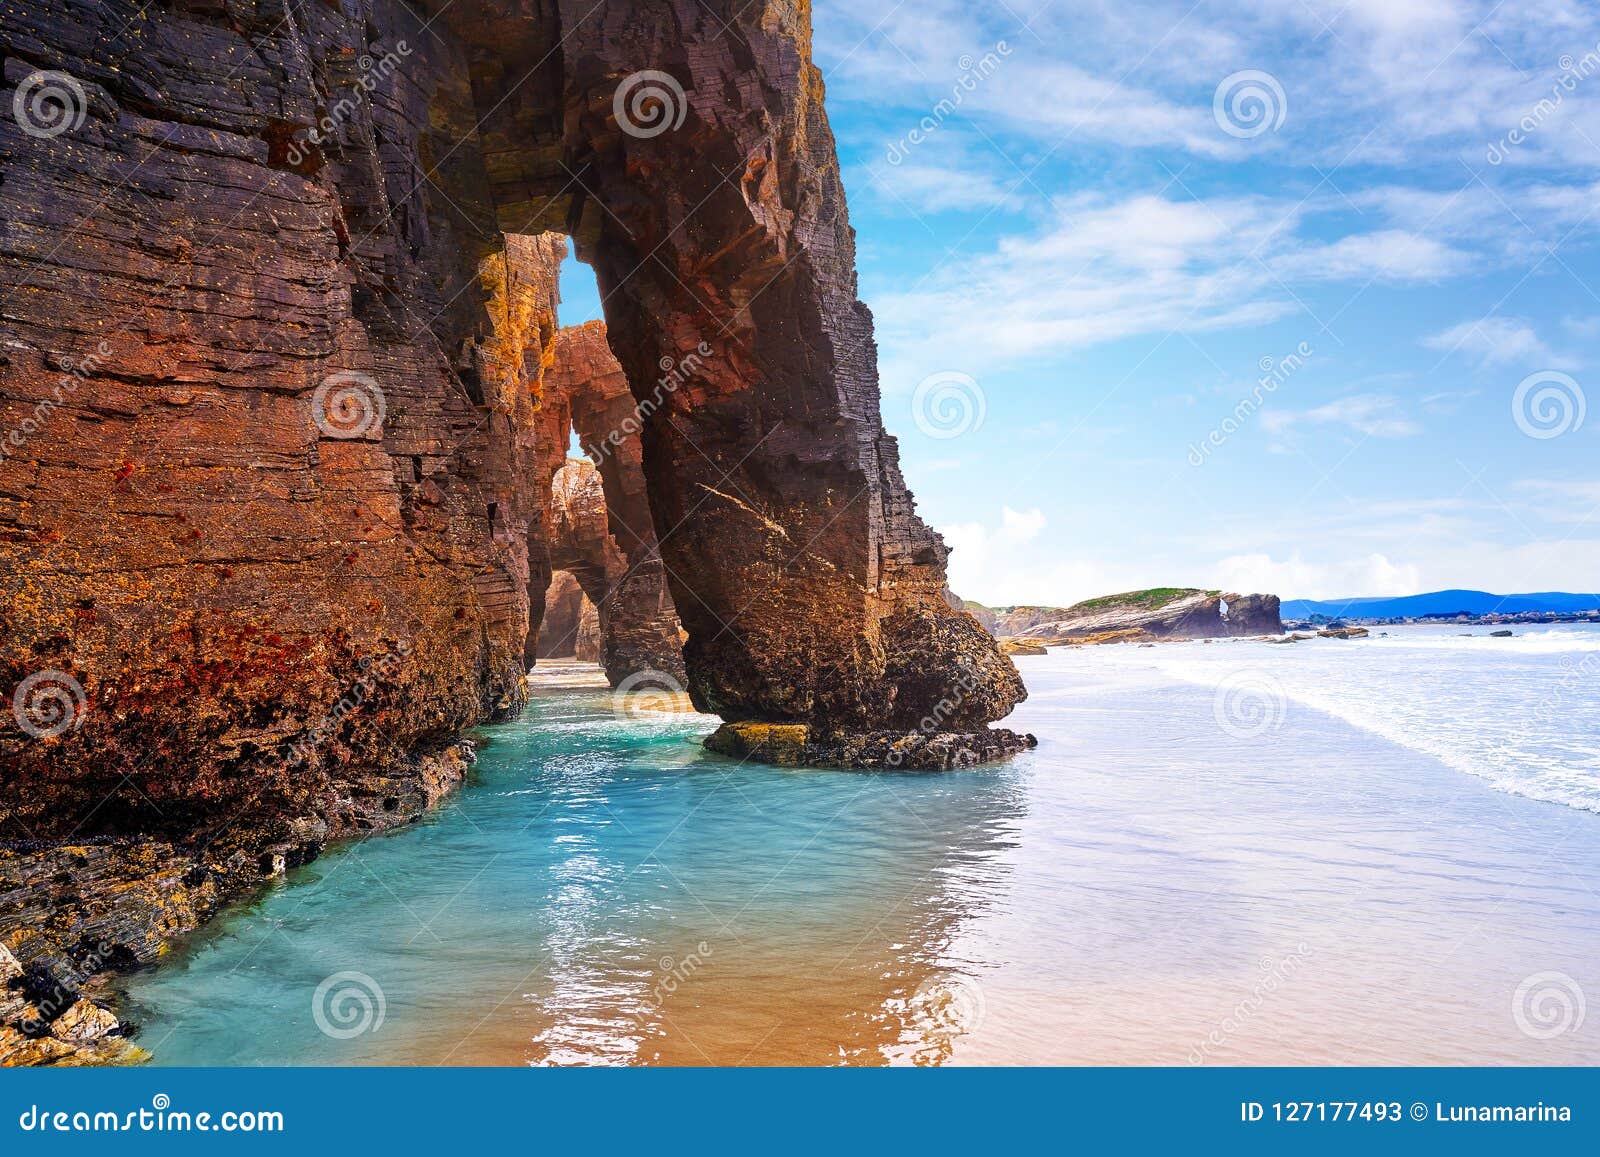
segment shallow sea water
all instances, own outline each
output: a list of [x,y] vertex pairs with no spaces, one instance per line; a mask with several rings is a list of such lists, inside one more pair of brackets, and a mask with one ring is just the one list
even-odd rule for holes
[[522,721],[485,730],[474,776],[444,807],[411,828],[340,847],[209,926],[160,968],[128,978],[129,1013],[156,1064],[1088,1064],[1600,1063],[1600,900],[1600,768],[1600,631],[1561,627],[1497,641],[1428,628],[1368,640],[1085,648],[1018,660],[1032,695],[1008,724],[1037,733],[1041,747],[1000,766],[937,775],[781,770],[719,758],[698,746],[715,721],[685,713],[617,713],[601,688],[544,686]]

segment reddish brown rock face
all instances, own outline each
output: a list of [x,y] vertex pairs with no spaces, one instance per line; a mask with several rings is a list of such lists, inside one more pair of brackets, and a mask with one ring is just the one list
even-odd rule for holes
[[544,382],[546,398],[563,398],[581,445],[597,466],[605,529],[621,551],[625,566],[610,577],[600,609],[605,637],[604,664],[613,686],[640,672],[657,671],[684,681],[681,627],[662,566],[644,471],[640,431],[642,422],[626,377],[607,344],[604,323],[594,322],[564,329],[557,332],[551,364]]
[[[467,0],[421,6],[376,0],[352,18],[336,6],[181,5],[12,1],[0,26],[0,428],[0,687],[19,696],[29,727],[0,716],[4,837],[155,829],[226,840],[259,838],[281,817],[328,810],[351,780],[518,708],[551,570],[545,499],[560,406],[543,391],[555,344],[555,270],[565,232],[598,272],[614,348],[642,414],[640,463],[668,589],[686,628],[689,685],[701,707],[736,719],[805,720],[822,729],[913,727],[932,699],[970,682],[955,726],[982,727],[1023,697],[1016,671],[979,628],[942,601],[944,546],[916,516],[880,419],[870,316],[855,298],[852,242],[802,4],[643,0],[603,5]],[[664,132],[640,133],[613,98],[640,69],[666,73],[683,93]],[[65,127],[19,121],[12,97],[42,69],[70,74]]]
[[[608,508],[608,497],[598,469],[588,460],[567,458],[551,484],[549,514],[550,565],[556,569],[546,601],[546,618],[552,614],[551,597],[566,599],[555,611],[564,621],[549,638],[565,640],[564,649],[551,655],[571,655],[601,663],[614,687],[642,672],[659,672],[682,677],[681,640],[677,621],[670,604],[656,601],[664,597],[657,568],[653,585],[647,581],[652,573],[639,571],[611,532],[618,521]],[[559,580],[565,575],[583,596],[575,605]],[[592,646],[585,637],[587,616],[593,615]],[[540,629],[541,658],[546,633]]]
[[537,655],[540,660],[567,658],[598,664],[602,654],[602,629],[600,625],[598,608],[591,602],[574,576],[568,571],[556,571],[546,597],[544,619],[540,626]]
[[[685,651],[692,693],[701,708],[735,719],[805,720],[826,729],[911,728],[950,688],[971,683],[955,726],[979,727],[1006,714],[1025,693],[1012,664],[970,618],[952,611],[942,599],[945,547],[915,515],[893,442],[881,426],[871,316],[856,298],[853,242],[818,73],[809,61],[809,9],[777,1],[591,5],[561,2],[559,40],[537,38],[511,3],[440,9],[469,45],[484,151],[503,229],[559,220],[598,274],[613,348],[643,409],[643,465],[669,588],[689,636]],[[548,65],[531,79],[500,66],[506,44],[518,36],[525,52],[558,55],[563,116],[559,136],[541,103],[559,86]],[[693,357],[697,364],[681,382],[675,370]]]
[[[8,4],[1,33],[0,198],[0,426],[8,433],[0,477],[0,684],[9,695],[35,673],[54,671],[72,722],[57,736],[15,726],[9,701],[0,733],[5,837],[156,829],[233,839],[256,819],[324,808],[347,776],[451,739],[460,728],[517,710],[527,617],[520,522],[538,501],[523,494],[533,396],[515,365],[491,374],[498,329],[484,306],[502,243],[486,210],[480,162],[452,154],[475,119],[460,59],[396,5],[378,4],[371,22],[314,4],[295,16],[232,2],[189,14],[123,3]],[[84,96],[55,136],[12,114],[14,89],[41,68],[69,73]],[[512,294],[534,347],[553,331],[555,247],[546,246],[544,285]]]

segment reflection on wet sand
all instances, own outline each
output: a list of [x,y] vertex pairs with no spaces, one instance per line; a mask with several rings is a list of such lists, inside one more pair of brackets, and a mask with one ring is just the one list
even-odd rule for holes
[[[1600,830],[1592,813],[1493,791],[1485,781],[1298,704],[1289,730],[1258,739],[1218,731],[1210,687],[1168,677],[1141,651],[1095,648],[1023,661],[1033,694],[1015,722],[1042,737],[1040,748],[998,767],[939,775],[791,771],[723,761],[697,746],[708,724],[674,711],[636,718],[595,688],[542,691],[524,721],[492,731],[471,784],[420,826],[334,851],[207,932],[163,968],[129,977],[138,1041],[162,1064],[1523,1064],[1593,1063],[1600,1054],[1600,1018],[1580,1015],[1600,954]],[[312,999],[327,977],[356,972],[387,1002],[381,1029],[336,1037],[319,1030]],[[1334,651],[1350,679],[1370,679],[1384,652]],[[1553,657],[1509,685],[1501,712],[1516,710],[1518,689],[1560,676]],[[1193,649],[1197,662],[1262,661],[1243,645]]]
[[558,774],[546,787],[545,816],[527,835],[544,840],[552,891],[528,954],[539,965],[509,992],[497,993],[480,1024],[416,1025],[413,1055],[452,1064],[587,1063],[810,1065],[942,1061],[982,1011],[981,978],[952,965],[948,950],[959,929],[1004,892],[1001,850],[1013,846],[1024,799],[1014,774],[987,770],[938,782],[909,776],[888,796],[844,773],[779,772],[698,761],[679,772],[696,778],[663,822],[671,834],[657,848],[626,836],[631,817],[615,798],[602,810],[596,800],[617,788],[603,772]]

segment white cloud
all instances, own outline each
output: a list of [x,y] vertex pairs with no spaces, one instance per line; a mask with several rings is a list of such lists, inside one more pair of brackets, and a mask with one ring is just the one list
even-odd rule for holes
[[1600,576],[1600,540],[1552,540],[1509,546],[1459,539],[1445,547],[1415,547],[1409,561],[1396,561],[1379,552],[1353,557],[1350,561],[1306,558],[1298,551],[1281,560],[1266,553],[1226,557],[1217,564],[1215,584],[1231,589],[1275,593],[1284,598],[1333,599],[1351,597],[1399,596],[1443,589],[1480,589],[1503,594],[1568,589],[1584,590],[1580,576]]
[[[942,261],[913,254],[866,273],[878,322],[884,389],[892,396],[936,369],[964,368],[1000,394],[1022,381],[1053,398],[1047,447],[1069,438],[1079,459],[1105,471],[1150,448],[1131,435],[1119,456],[1081,443],[1086,424],[1116,425],[1155,389],[1169,395],[1194,372],[1232,374],[1256,327],[1312,311],[1305,324],[1337,326],[1318,347],[1317,369],[1257,415],[1266,437],[1238,447],[1240,469],[1207,472],[1201,518],[1166,517],[1123,530],[1003,474],[993,481],[994,518],[950,529],[956,589],[989,602],[1058,602],[1151,585],[1272,586],[1282,595],[1400,593],[1451,586],[1564,587],[1600,572],[1593,543],[1510,545],[1543,530],[1581,529],[1583,491],[1512,487],[1503,455],[1539,450],[1547,471],[1582,470],[1581,442],[1507,443],[1503,392],[1527,371],[1568,366],[1600,337],[1600,320],[1582,316],[1600,228],[1600,73],[1588,78],[1497,165],[1485,153],[1550,91],[1564,53],[1580,58],[1595,46],[1593,5],[1574,0],[1504,7],[1491,0],[1244,0],[1228,9],[1164,0],[1133,6],[927,0],[913,8],[890,0],[818,0],[817,52],[849,156],[880,164],[884,148],[950,93],[962,54],[979,55],[1004,37],[1016,50],[900,168],[894,211],[934,212]],[[1274,75],[1288,96],[1282,128],[1239,142],[1212,121],[1212,95],[1223,76],[1257,67]],[[1359,460],[1373,477],[1346,472],[1316,493],[1316,515],[1292,508],[1302,448],[1319,464],[1359,438],[1405,439],[1426,424],[1434,442],[1369,446]],[[1426,495],[1453,492],[1454,456],[1492,467],[1460,509]],[[1051,523],[1023,541],[998,507],[1006,497],[1018,511],[1038,501]],[[1018,424],[1005,433],[1016,443],[1041,435]],[[1100,402],[1125,383],[1118,413]],[[1285,450],[1285,460],[1248,457],[1257,449]],[[1206,572],[1226,555],[1233,579]],[[1494,369],[1479,391],[1470,365]],[[1131,479],[1129,504],[1152,496]],[[1151,438],[1167,415],[1150,408]],[[1238,341],[1198,338],[1227,328]],[[1448,349],[1470,359],[1435,365]]]
[[[950,210],[1005,208],[1014,209],[1022,207],[1025,202],[996,176],[962,164],[945,165],[919,160],[910,160],[897,165],[876,165],[868,170],[867,177],[871,188],[879,192],[889,203],[915,214],[935,214]],[[1012,185],[1019,180],[1013,175]]]
[[[1600,572],[1600,481],[1529,479],[1500,488],[1499,498],[1492,494],[1351,504],[1335,499],[1319,510],[1280,514],[1254,511],[1221,521],[1184,543],[1199,555],[1218,540],[1238,545],[1216,564],[1209,584],[1269,590],[1286,598],[1331,598],[1409,594],[1457,587],[1513,594],[1544,590],[1590,590]],[[1534,538],[1529,530],[1541,521],[1561,527],[1548,538]],[[1316,526],[1314,537],[1303,534],[1306,525]]]
[[1008,506],[1002,508],[1002,522],[997,537],[1001,541],[1009,543],[1020,543],[1029,541],[1037,537],[1047,524],[1046,516],[1036,507],[1021,513]]
[[978,522],[956,524],[940,529],[953,549],[958,545],[971,548],[976,553],[1017,546],[1036,538],[1048,523],[1046,517],[1037,506],[1021,513],[1007,505],[1001,509],[1001,522],[994,528]]
[[[1115,13],[1063,14],[1044,4],[1030,14],[1027,3],[987,7],[958,0],[926,0],[912,7],[892,0],[855,0],[848,4],[825,2],[818,4],[814,22],[817,57],[830,78],[840,72],[881,112],[890,108],[904,113],[904,120],[883,117],[890,140],[905,134],[944,100],[955,101],[958,116],[981,117],[992,130],[1062,147],[1069,139],[1128,147],[1171,147],[1205,155],[1238,153],[1238,142],[1218,130],[1211,116],[1209,91],[1201,102],[1187,92],[1158,92],[1176,73],[1171,64],[1183,63],[1182,72],[1221,79],[1218,36],[1199,21],[1172,20],[1154,54],[1149,21],[1127,21],[1114,44],[1101,20],[1117,20]],[[998,63],[967,89],[959,84],[986,55]],[[1135,77],[1132,66],[1157,56],[1169,64]],[[1076,49],[1086,23],[1094,26],[1094,52]],[[1203,56],[1219,56],[1218,66],[1197,65],[1193,57],[1201,47]]]
[[1250,195],[1199,201],[1138,193],[1121,199],[1081,195],[1055,202],[1053,219],[1040,230],[1003,236],[988,253],[956,267],[946,267],[912,290],[873,296],[886,361],[899,373],[930,370],[936,334],[939,342],[983,350],[991,362],[1002,362],[1153,333],[1192,332],[1265,324],[1300,308],[1285,281],[1426,281],[1465,267],[1466,258],[1450,247],[1399,231],[1351,235],[1333,242],[1309,241],[1297,232],[1303,213],[1297,206]]
[[991,525],[978,522],[958,523],[937,528],[950,548],[949,587],[961,596],[994,605],[1008,605],[1012,602],[1026,600],[1021,597],[1023,590],[1035,591],[1049,582],[1046,566],[1039,549],[1032,545],[1049,523],[1045,515],[1037,506],[1020,512],[1007,506],[1001,508],[999,523]]
[[[1102,5],[975,6],[956,0],[929,0],[912,11],[889,0],[829,1],[816,10],[819,61],[850,79],[829,93],[871,106],[870,121],[886,146],[951,93],[962,66],[1006,41],[1009,51],[896,173],[874,158],[872,176],[888,200],[919,213],[1051,212],[1043,227],[1012,234],[910,288],[873,297],[886,359],[913,381],[933,368],[917,357],[935,335],[988,351],[998,360],[1029,358],[1137,336],[1261,325],[1300,310],[1305,287],[1323,283],[1422,285],[1513,263],[1524,269],[1560,245],[1574,246],[1599,225],[1584,225],[1600,196],[1600,149],[1551,132],[1524,149],[1531,167],[1489,166],[1481,149],[1555,81],[1557,58],[1593,48],[1584,12],[1566,3],[1501,13],[1492,0],[1249,1],[1223,19],[1180,0],[1153,0],[1133,13]],[[1038,163],[1103,146],[1126,158],[1131,146],[1167,151],[1162,193],[1081,194],[1050,202],[1061,174]],[[1210,104],[1217,80],[1245,66],[1269,70],[1286,88],[1290,112],[1284,130],[1241,143],[1216,127]],[[1306,168],[1309,192],[1217,196],[1210,163],[1245,156]],[[1600,138],[1600,77],[1564,96],[1563,115],[1582,106]],[[1387,166],[1414,182],[1438,175],[1431,189],[1372,180],[1355,167],[1364,162]],[[1518,59],[1547,62],[1544,71],[1514,67],[1496,44]],[[1552,168],[1588,170],[1564,182]],[[1091,187],[1108,188],[1112,178],[1090,176]]]
[[1064,606],[1111,593],[1168,585],[1168,580],[1160,574],[1161,567],[1151,563],[1122,563],[1094,558],[1052,559],[1033,557],[985,562],[972,561],[976,552],[969,550],[951,555],[950,588],[960,596],[994,606],[1037,605]]
[[1309,562],[1297,552],[1280,562],[1267,554],[1234,555],[1221,559],[1216,565],[1216,583],[1222,587],[1242,593],[1275,593],[1284,598],[1327,598],[1406,595],[1420,592],[1421,570],[1413,564],[1396,564],[1384,555],[1375,553],[1346,562],[1330,563]]
[[1284,213],[1265,199],[1249,197],[1220,198],[1209,201],[1176,200],[1143,193],[1118,201],[1084,195],[1057,202],[1057,220],[1052,230],[1041,236],[1002,238],[997,256],[1013,261],[1028,259],[1051,263],[1103,262],[1120,268],[1145,271],[1172,270],[1205,261],[1236,259],[1267,246],[1294,226],[1295,212]]
[[[1328,237],[1334,204],[1246,194],[1199,199],[1136,192],[1119,198],[1089,193],[1054,200],[1049,218],[1037,228],[1002,235],[985,254],[939,267],[909,289],[871,295],[891,390],[938,368],[929,361],[942,342],[984,351],[990,364],[1006,364],[1148,334],[1193,333],[1262,325],[1299,311],[1305,286],[1338,281],[1360,289],[1373,282],[1395,285],[1430,283],[1474,270],[1482,263],[1479,254],[1402,226]],[[955,199],[1003,196],[982,177],[970,184],[952,183],[946,195]]]
[[1583,317],[1569,316],[1562,319],[1563,329],[1569,334],[1580,339],[1592,341],[1600,337],[1600,316],[1589,316]]
[[[1354,205],[1361,214],[1377,213],[1391,229],[1448,243],[1454,251],[1469,253],[1470,271],[1512,267],[1521,273],[1547,260],[1558,268],[1550,253],[1567,254],[1590,237],[1597,226],[1593,208],[1600,197],[1600,183],[1585,179],[1563,183],[1493,172],[1460,183],[1456,174],[1448,174],[1444,187],[1433,189],[1387,184],[1363,188],[1346,185],[1347,195],[1317,205],[1330,211]],[[1599,165],[1600,152],[1591,148]],[[1419,164],[1413,172],[1426,171]]]
[[1404,283],[1435,280],[1465,272],[1472,264],[1471,255],[1434,239],[1402,230],[1386,230],[1347,236],[1325,245],[1309,245],[1274,262],[1274,270],[1285,279],[1302,278],[1310,280]]
[[[965,0],[925,0],[914,7],[887,0],[818,0],[815,19],[818,60],[829,74],[839,73],[876,108],[905,109],[912,124],[956,83],[960,56],[979,57],[1003,38],[1013,50],[964,106],[999,132],[1045,148],[1165,149],[1198,158],[1275,155],[1330,170],[1376,163],[1414,171],[1429,164],[1494,173],[1596,169],[1600,153],[1584,139],[1600,139],[1600,88],[1589,77],[1554,101],[1563,56],[1580,58],[1595,45],[1592,10],[1572,1],[1512,6],[1489,0],[1247,0],[1224,9],[1177,0],[1150,0],[1137,6],[1053,4],[1016,0],[1000,5],[975,5]],[[1281,131],[1243,142],[1227,136],[1211,121],[1211,95],[1221,78],[1246,67],[1272,73],[1287,94],[1288,117]],[[1484,159],[1490,146],[1531,114],[1540,122],[1496,169]]]
[[973,99],[974,108],[999,118],[1009,129],[1035,134],[1057,144],[1064,139],[1097,140],[1123,147],[1168,146],[1211,157],[1239,153],[1239,142],[1217,129],[1208,100],[1205,104],[1169,99],[1125,77],[1102,76],[1076,64],[1025,57],[1006,63]]
[[1555,353],[1540,339],[1530,323],[1516,318],[1493,316],[1461,323],[1444,331],[1427,336],[1421,341],[1424,346],[1450,353],[1460,352],[1472,356],[1485,365],[1520,365],[1532,369],[1562,369],[1575,368],[1574,362]]
[[1550,522],[1593,525],[1600,530],[1600,481],[1573,480],[1523,479],[1513,484],[1514,492],[1529,496],[1523,509],[1529,516]]
[[1431,415],[1453,415],[1467,399],[1478,396],[1479,390],[1464,390],[1456,391],[1446,390],[1427,395],[1420,399],[1419,404],[1424,411]]
[[1041,199],[1037,189],[1027,184],[1015,164],[983,137],[951,120],[914,145],[902,138],[851,171],[850,191],[871,192],[888,210],[918,216],[956,210],[1019,210]]
[[1514,546],[1485,542],[1463,541],[1442,549],[1426,561],[1425,572],[1429,580],[1425,589],[1468,587],[1500,593],[1525,593],[1554,590],[1593,591],[1600,571],[1600,539],[1565,538],[1530,542]]
[[[1236,526],[1223,520],[1190,542],[1176,536],[1169,544],[1184,561],[1145,545],[1135,549],[1110,541],[1085,544],[1074,538],[1070,547],[1061,536],[1007,539],[1004,512],[996,526],[971,523],[942,530],[953,549],[950,562],[951,587],[961,595],[992,605],[1065,605],[1109,593],[1171,585],[1277,594],[1286,599],[1409,595],[1438,589],[1469,588],[1510,594],[1544,590],[1589,590],[1600,575],[1600,513],[1586,525],[1597,537],[1555,537],[1511,545],[1488,538],[1496,515],[1516,524],[1498,504],[1475,504],[1456,498],[1362,506],[1358,511],[1336,504],[1319,513],[1272,521],[1253,511]],[[1552,521],[1576,523],[1593,508],[1582,504],[1587,497],[1600,498],[1600,483],[1551,483]],[[1319,527],[1313,541],[1286,551],[1282,546],[1310,520]],[[1534,480],[1518,488],[1544,501],[1546,483]],[[1217,540],[1238,542],[1242,548],[1222,555],[1211,549]]]
[[1342,425],[1366,436],[1384,438],[1399,438],[1419,434],[1422,428],[1406,416],[1398,399],[1386,395],[1365,394],[1351,396],[1310,410],[1300,411],[1273,409],[1263,411],[1261,418],[1263,427],[1271,433],[1283,434],[1298,426],[1309,425]]

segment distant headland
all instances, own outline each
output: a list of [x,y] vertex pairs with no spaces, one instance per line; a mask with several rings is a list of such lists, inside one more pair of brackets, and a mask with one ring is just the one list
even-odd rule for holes
[[1294,599],[1282,602],[1281,612],[1285,622],[1315,625],[1333,620],[1387,624],[1435,621],[1534,622],[1600,622],[1600,594],[1553,592],[1501,595],[1475,590],[1452,589],[1401,597],[1367,597],[1327,600]]
[[1380,625],[1438,622],[1528,623],[1600,622],[1600,595],[1561,592],[1503,595],[1471,590],[1445,590],[1402,597],[1363,597],[1331,600],[1281,599],[1275,595],[1226,593],[1219,589],[1161,587],[1096,597],[1066,606],[1024,605],[993,607],[951,595],[950,601],[973,616],[1012,655],[1042,654],[1050,646],[1279,635],[1301,629],[1343,630],[1351,624]]
[[1193,588],[1163,587],[1096,597],[1066,607],[1040,606],[989,607],[970,601],[954,599],[1013,654],[1041,653],[1048,645],[1087,644],[1270,635],[1283,633],[1277,595],[1239,594]]

